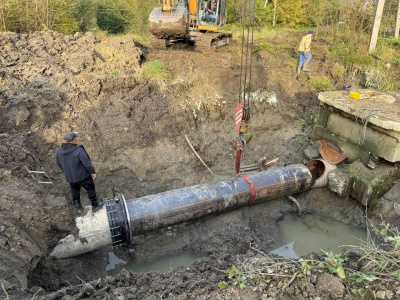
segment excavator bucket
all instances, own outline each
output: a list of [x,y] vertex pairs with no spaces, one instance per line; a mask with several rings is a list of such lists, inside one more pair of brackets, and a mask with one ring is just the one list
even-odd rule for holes
[[188,37],[189,33],[188,18],[188,13],[187,8],[183,5],[178,5],[170,11],[164,11],[160,8],[154,8],[149,17],[149,26],[150,30],[155,37],[162,39],[179,38],[183,38]]

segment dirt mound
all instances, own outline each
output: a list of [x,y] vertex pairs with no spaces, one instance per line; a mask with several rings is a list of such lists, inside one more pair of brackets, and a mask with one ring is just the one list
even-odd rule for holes
[[[90,33],[71,36],[64,36],[55,32],[45,31],[27,35],[4,33],[0,36],[0,46],[2,50],[0,61],[0,117],[1,129],[0,134],[1,202],[2,238],[1,257],[6,261],[19,263],[2,263],[1,276],[12,285],[28,287],[26,276],[32,267],[36,265],[40,256],[47,253],[49,245],[56,242],[63,233],[71,229],[72,216],[69,211],[62,186],[41,188],[27,173],[25,166],[32,170],[46,169],[57,184],[58,179],[53,177],[54,165],[54,148],[60,141],[60,133],[73,129],[76,123],[87,123],[87,118],[82,114],[97,101],[109,97],[109,91],[114,92],[110,85],[131,87],[137,84],[134,75],[138,73],[142,59],[143,51],[133,40],[125,37],[99,41]],[[118,70],[121,78],[114,79],[113,70]]]

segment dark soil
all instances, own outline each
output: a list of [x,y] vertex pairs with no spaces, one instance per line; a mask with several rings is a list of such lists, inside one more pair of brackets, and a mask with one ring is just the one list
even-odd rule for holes
[[[85,146],[97,171],[96,188],[100,198],[122,193],[128,199],[215,180],[193,153],[183,135],[188,136],[196,150],[210,168],[221,177],[235,177],[234,158],[236,147],[234,120],[240,74],[239,44],[233,43],[224,48],[204,53],[189,51],[155,51],[138,44],[129,37],[112,37],[99,40],[91,33],[66,36],[48,31],[25,35],[5,33],[0,36],[2,55],[0,59],[0,258],[1,298],[22,299],[162,299],[306,299],[337,299],[351,292],[335,277],[325,273],[294,280],[290,287],[282,289],[278,280],[262,287],[255,283],[242,290],[232,286],[220,291],[217,284],[228,279],[223,271],[246,260],[265,257],[252,248],[264,251],[277,237],[276,222],[286,214],[297,212],[297,206],[285,198],[191,223],[187,223],[135,238],[132,244],[136,251],[130,260],[145,261],[187,249],[210,255],[189,266],[167,273],[133,274],[125,271],[113,278],[105,277],[107,253],[103,250],[60,261],[48,257],[55,244],[73,230],[75,214],[69,202],[69,188],[54,161],[54,154],[66,131],[80,131],[80,142]],[[242,158],[242,165],[257,163],[260,157],[279,158],[278,166],[305,162],[304,149],[311,144],[310,133],[318,108],[316,92],[306,84],[308,75],[294,76],[297,55],[294,50],[300,37],[280,36],[293,47],[274,54],[264,51],[258,53],[254,62],[252,91],[257,92],[252,103],[251,135]],[[332,216],[347,223],[359,226],[364,224],[363,210],[355,199],[344,200],[326,189],[317,189],[296,196],[304,210]],[[158,59],[172,70],[171,82],[157,82],[143,78],[141,70],[144,62]],[[314,58],[311,64],[314,74],[329,75],[332,62],[324,57],[324,43],[316,41]],[[31,170],[45,170],[54,184],[43,188],[31,178],[25,167]],[[123,249],[120,255],[127,255],[127,249]],[[167,230],[172,230],[174,235],[166,235]],[[349,213],[342,215],[343,207]]]

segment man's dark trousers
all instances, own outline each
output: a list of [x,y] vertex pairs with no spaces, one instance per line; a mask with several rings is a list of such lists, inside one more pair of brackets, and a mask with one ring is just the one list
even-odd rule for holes
[[70,183],[71,190],[72,194],[72,197],[74,204],[81,203],[80,198],[80,190],[82,186],[87,192],[90,200],[93,207],[97,205],[97,199],[94,182],[91,176],[88,177],[80,182],[74,183]]

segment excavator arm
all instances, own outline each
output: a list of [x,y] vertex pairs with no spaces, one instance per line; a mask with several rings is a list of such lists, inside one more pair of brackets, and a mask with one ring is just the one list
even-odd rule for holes
[[163,0],[162,7],[162,11],[171,11],[173,6],[177,4],[178,2],[178,0]]

